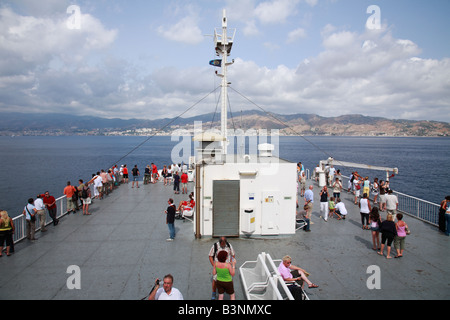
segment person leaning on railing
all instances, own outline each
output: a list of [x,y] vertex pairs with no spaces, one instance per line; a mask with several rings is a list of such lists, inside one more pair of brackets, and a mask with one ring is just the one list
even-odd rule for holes
[[13,222],[13,221],[8,215],[7,211],[1,211],[0,214],[0,257],[2,257],[2,252],[5,240],[6,240],[6,255],[10,257],[10,251],[12,245],[13,247],[13,236],[15,229]]
[[[448,237],[450,234],[450,198],[449,198],[446,203],[446,210],[445,215],[446,225],[446,229],[445,233]],[[446,198],[447,200],[447,197]]]
[[50,192],[48,191],[47,190],[44,194],[43,198],[43,202],[45,205],[53,222],[53,225],[56,226],[59,222],[59,220],[57,218],[57,210],[56,199],[48,193]]
[[450,196],[446,196],[444,200],[441,202],[439,210],[439,215],[438,222],[439,230],[449,235],[448,224],[447,216],[449,219],[450,217],[447,212],[448,210],[448,206],[450,203]]
[[35,237],[35,227],[36,215],[37,211],[34,206],[34,200],[35,199],[32,198],[28,199],[28,203],[24,208],[23,212],[21,213],[25,216],[26,220],[26,231],[27,239],[32,240],[37,240]]

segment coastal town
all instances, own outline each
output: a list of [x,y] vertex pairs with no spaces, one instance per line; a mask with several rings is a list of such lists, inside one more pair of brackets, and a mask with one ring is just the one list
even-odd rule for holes
[[[241,130],[248,134],[252,132],[257,136],[266,130],[278,130],[279,136],[347,136],[426,137],[445,137],[450,135],[450,124],[446,122],[430,121],[396,120],[358,115],[350,115],[335,117],[323,117],[311,114],[281,115],[276,114],[269,117],[254,111],[238,115],[228,120],[228,127],[237,132]],[[0,121],[0,136],[136,136],[169,136],[176,132],[181,132],[185,135],[193,135],[195,123],[200,121],[209,128],[220,128],[220,123],[212,114],[208,114],[185,119],[179,118],[153,120],[133,119],[129,120],[71,116],[72,121],[63,116],[47,121],[39,119],[34,122],[18,119],[14,121],[4,122]]]

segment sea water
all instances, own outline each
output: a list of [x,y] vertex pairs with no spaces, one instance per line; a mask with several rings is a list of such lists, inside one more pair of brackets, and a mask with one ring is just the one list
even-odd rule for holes
[[[7,210],[13,217],[21,213],[28,199],[46,191],[50,192],[56,198],[61,196],[68,180],[74,185],[78,185],[78,179],[89,180],[93,174],[102,169],[106,170],[115,164],[126,164],[129,169],[137,165],[143,176],[145,166],[153,162],[159,169],[174,162],[172,158],[173,150],[182,142],[182,138],[172,138],[168,136],[143,137],[79,136],[18,136],[14,137],[0,137],[0,167],[2,171],[2,181],[0,185],[0,209]],[[331,156],[337,160],[379,166],[399,168],[399,174],[391,179],[391,187],[397,191],[433,202],[438,204],[445,196],[450,194],[449,164],[450,156],[450,138],[392,137],[295,137],[279,137],[276,148],[281,158],[295,163],[300,162],[312,173],[317,164]],[[361,175],[366,176],[372,181],[374,177],[385,180],[386,174],[382,171],[356,169]],[[355,168],[335,167],[348,176]],[[188,160],[187,154],[183,154],[178,156]],[[195,153],[193,144],[191,150],[185,153]]]

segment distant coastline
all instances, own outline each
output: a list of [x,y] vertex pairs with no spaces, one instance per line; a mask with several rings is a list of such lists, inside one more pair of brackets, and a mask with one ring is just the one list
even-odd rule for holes
[[[142,134],[120,134],[100,133],[96,134],[88,133],[43,133],[17,133],[11,134],[0,131],[0,136],[6,137],[8,136],[12,138],[21,137],[64,137],[79,136],[92,137],[97,136],[120,137],[149,137],[154,136],[169,137],[173,135],[178,135],[175,131],[172,133]],[[342,135],[324,134],[286,134],[280,133],[279,136],[284,137],[362,137],[397,138],[443,138],[450,137],[450,135],[445,134],[439,135],[389,135],[385,134],[371,135],[367,134],[367,135],[360,134],[350,135],[346,134]],[[191,133],[187,133],[182,135],[195,136]]]
[[[312,114],[294,114],[290,115],[272,114],[268,116],[261,111],[244,111],[233,117],[229,116],[228,126],[231,130],[241,130],[247,133],[259,134],[260,130],[272,131],[277,129],[280,136],[350,136],[373,137],[445,137],[450,136],[450,123],[437,121],[390,119],[357,115],[346,115],[335,117],[324,117]],[[200,122],[207,128],[219,128],[218,116],[211,113],[188,118],[171,118],[151,120],[139,119],[109,119],[96,117],[59,114],[40,114],[0,113],[0,136],[141,136],[169,136],[180,130],[192,135],[194,131],[194,124]]]
[[[90,136],[98,136],[121,137],[136,137],[165,136],[171,136],[177,133],[168,133],[146,134],[100,134],[60,133],[22,133],[24,134],[18,133],[11,134],[0,132],[0,136],[10,136],[11,138],[20,137],[42,137],[49,136],[60,137],[83,136],[89,137]],[[410,137],[419,138],[437,138],[450,137],[450,135],[420,135],[422,136],[414,135],[385,135],[381,134],[377,135],[344,135],[322,134],[311,135],[303,134],[305,135],[289,134],[281,134],[280,132],[279,136],[286,137],[369,137],[392,138]],[[187,134],[192,136],[192,134]]]

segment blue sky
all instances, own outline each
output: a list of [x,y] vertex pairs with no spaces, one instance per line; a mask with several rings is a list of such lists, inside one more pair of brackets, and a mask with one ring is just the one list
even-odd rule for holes
[[[344,114],[359,114],[399,119],[450,121],[450,18],[450,1],[440,0],[423,1],[413,0],[378,1],[354,0],[292,0],[160,1],[138,0],[129,1],[99,0],[72,1],[60,0],[16,0],[0,2],[0,111],[36,112],[45,113],[49,112],[129,118],[159,118],[179,115],[220,84],[208,62],[215,57],[211,35],[221,24],[222,9],[227,8],[230,28],[238,29],[231,57],[237,62],[230,68],[231,86],[268,111],[285,114],[312,113],[324,116],[336,116]],[[196,107],[190,115],[214,111],[218,94],[214,94]],[[373,15],[366,12],[371,4],[379,7],[380,27],[373,30],[366,28],[366,21]],[[230,91],[230,102],[233,112],[256,108]],[[67,22],[75,16],[66,10],[72,4],[80,9],[79,28],[69,28]]]

